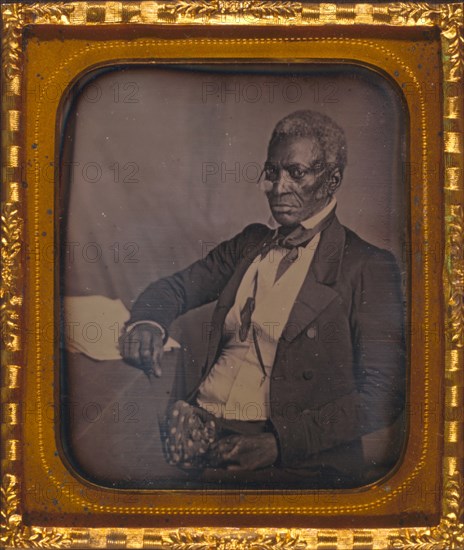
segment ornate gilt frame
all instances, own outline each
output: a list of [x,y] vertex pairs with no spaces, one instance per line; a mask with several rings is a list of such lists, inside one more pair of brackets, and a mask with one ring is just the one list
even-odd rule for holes
[[[177,0],[173,2],[152,1],[134,2],[62,2],[27,4],[15,3],[2,5],[3,32],[2,41],[2,258],[3,268],[1,316],[4,347],[2,362],[2,433],[1,543],[9,547],[62,547],[175,548],[196,549],[213,547],[226,549],[265,548],[459,548],[464,546],[463,440],[464,370],[464,209],[463,152],[464,44],[464,4],[393,3],[389,4],[308,4],[286,1]],[[259,24],[306,27],[343,26],[433,27],[439,30],[442,50],[443,104],[443,150],[444,164],[443,185],[446,224],[444,278],[444,298],[446,306],[444,325],[446,334],[444,440],[442,480],[442,510],[439,524],[432,528],[414,527],[389,529],[246,528],[218,527],[161,528],[65,527],[30,525],[22,512],[21,471],[21,403],[24,380],[22,329],[24,310],[22,287],[24,280],[24,218],[21,207],[20,159],[25,145],[23,138],[24,120],[23,42],[25,29],[30,25],[84,25],[145,24],[182,25],[249,24],[250,17]]]

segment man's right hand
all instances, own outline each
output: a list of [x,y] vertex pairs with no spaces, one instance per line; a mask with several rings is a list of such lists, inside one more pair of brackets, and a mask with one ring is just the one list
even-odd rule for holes
[[163,353],[163,335],[160,329],[148,323],[139,323],[128,332],[124,331],[120,339],[120,349],[121,355],[127,363],[148,372],[153,372],[156,377],[160,377],[162,373],[161,368],[161,360]]

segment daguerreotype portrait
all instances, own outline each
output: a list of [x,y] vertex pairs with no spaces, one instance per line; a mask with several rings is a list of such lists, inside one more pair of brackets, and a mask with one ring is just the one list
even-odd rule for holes
[[463,411],[462,246],[463,4],[331,4],[198,0],[136,2],[7,3],[2,5],[2,443],[1,542],[5,547],[250,548],[342,548],[461,547],[464,537],[462,502]]
[[[95,76],[77,96],[67,122],[69,181],[64,181],[63,218],[68,221],[63,259],[63,315],[69,353],[64,363],[70,452],[93,478],[132,485],[181,483],[264,486],[283,485],[318,488],[357,487],[378,479],[396,465],[405,436],[404,412],[407,366],[405,334],[407,263],[402,245],[407,234],[404,161],[406,153],[405,111],[398,92],[382,77],[366,69],[348,65],[266,66],[209,66],[126,68]],[[118,396],[126,395],[129,385],[131,398],[122,404]],[[87,222],[82,224],[81,211],[85,210]]]

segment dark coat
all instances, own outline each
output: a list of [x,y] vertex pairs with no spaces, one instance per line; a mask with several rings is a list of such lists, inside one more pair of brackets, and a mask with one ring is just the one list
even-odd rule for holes
[[[279,341],[271,376],[270,391],[270,421],[278,441],[280,466],[289,469],[303,469],[316,466],[331,466],[342,472],[361,473],[364,466],[360,437],[392,424],[404,408],[405,388],[405,349],[403,329],[403,308],[400,278],[394,257],[388,252],[371,245],[340,224],[336,216],[329,227],[323,232],[312,263]],[[157,322],[167,330],[174,319],[189,310],[216,300],[204,372],[205,377],[221,351],[221,337],[225,318],[234,301],[239,284],[248,267],[272,236],[273,231],[262,224],[252,224],[230,240],[222,242],[205,257],[180,272],[150,284],[137,300],[132,310],[130,322],[149,319]]]

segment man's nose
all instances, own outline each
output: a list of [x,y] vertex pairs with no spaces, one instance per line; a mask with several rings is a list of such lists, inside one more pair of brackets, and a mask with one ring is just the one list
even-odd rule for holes
[[280,170],[276,178],[273,182],[273,192],[275,195],[279,195],[284,193],[288,191],[289,189],[288,182],[286,178],[285,179],[284,171]]

